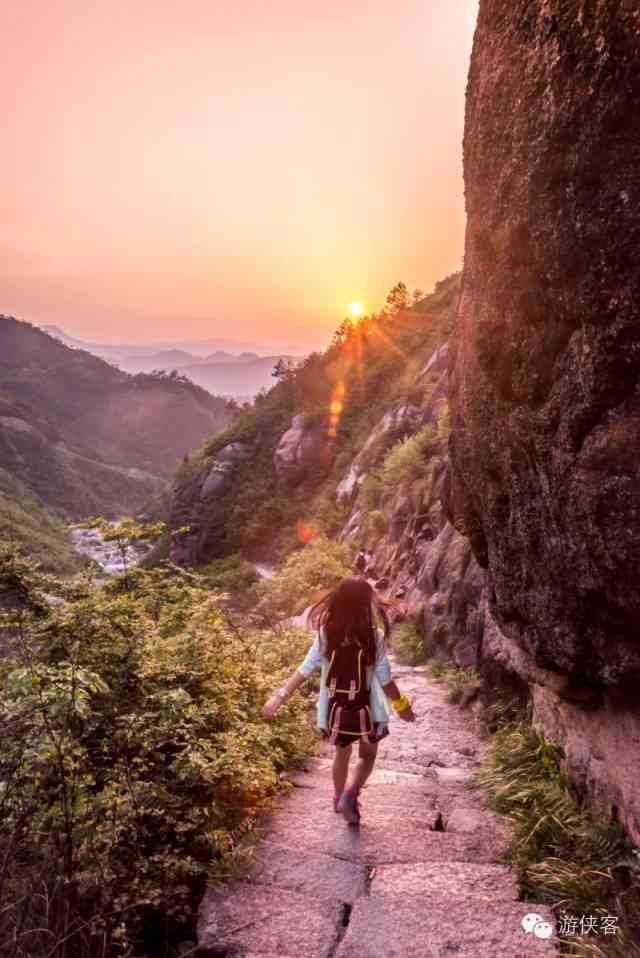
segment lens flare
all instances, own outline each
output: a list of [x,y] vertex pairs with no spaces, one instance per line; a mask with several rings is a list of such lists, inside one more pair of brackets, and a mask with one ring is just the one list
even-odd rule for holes
[[352,318],[360,318],[364,313],[364,306],[362,302],[355,300],[351,301],[348,308],[349,314]]
[[327,437],[331,442],[337,438],[340,420],[344,407],[344,402],[346,391],[344,381],[340,380],[334,386],[332,390],[328,413],[328,420]]

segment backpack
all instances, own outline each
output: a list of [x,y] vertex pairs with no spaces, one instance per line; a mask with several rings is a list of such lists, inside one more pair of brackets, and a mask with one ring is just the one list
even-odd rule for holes
[[339,735],[352,737],[354,741],[361,738],[368,742],[374,731],[370,707],[370,697],[366,681],[366,665],[365,652],[358,642],[346,638],[331,655],[326,681],[328,689],[328,727],[330,742],[335,743]]

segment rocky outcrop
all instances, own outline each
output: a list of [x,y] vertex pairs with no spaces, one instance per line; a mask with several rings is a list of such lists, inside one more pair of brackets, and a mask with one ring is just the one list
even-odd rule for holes
[[637,798],[640,761],[640,710],[631,693],[640,678],[640,461],[636,453],[640,436],[640,272],[636,254],[640,237],[640,14],[635,3],[601,4],[481,0],[468,88],[464,156],[467,226],[464,275],[451,358],[453,492],[479,564],[487,570],[487,600],[497,628],[491,651],[531,686],[537,719],[566,745],[568,767],[574,779],[624,820],[636,840],[640,840]]
[[169,553],[172,561],[178,565],[185,566],[196,565],[220,553],[220,543],[224,541],[223,518],[220,505],[222,497],[233,487],[239,467],[253,456],[253,447],[247,443],[237,441],[229,443],[217,452],[214,458],[206,457],[198,462],[196,469],[186,468],[177,478],[173,488],[172,513],[170,519],[171,537]]
[[[371,467],[394,442],[412,434],[418,430],[421,419],[421,409],[410,403],[406,403],[386,413],[373,430],[367,441],[352,462],[347,473],[337,488],[338,501],[347,502],[352,500],[358,488],[364,480]],[[421,375],[425,375],[428,370],[424,370]]]
[[288,486],[297,486],[312,471],[324,470],[330,465],[331,455],[327,439],[320,427],[307,425],[305,414],[298,414],[293,417],[291,426],[283,435],[274,453],[273,464],[278,479]]

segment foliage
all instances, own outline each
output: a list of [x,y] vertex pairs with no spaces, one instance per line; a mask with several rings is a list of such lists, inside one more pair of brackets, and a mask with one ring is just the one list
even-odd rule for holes
[[198,570],[210,587],[228,596],[230,602],[234,609],[245,610],[252,608],[256,600],[255,585],[259,582],[260,578],[253,563],[244,560],[237,552],[225,558],[213,560]]
[[436,447],[436,438],[432,427],[426,426],[416,434],[401,440],[395,444],[385,457],[382,467],[382,480],[384,485],[389,488],[395,487],[402,482],[411,481],[425,476],[428,468],[428,456]]
[[434,657],[430,662],[429,669],[432,677],[446,686],[448,690],[446,698],[449,703],[456,704],[462,701],[466,695],[477,687],[479,680],[478,673],[473,669],[461,669],[453,662]]
[[124,575],[124,581],[136,557],[135,555],[136,547],[141,543],[148,543],[157,541],[165,532],[165,525],[161,522],[143,523],[132,517],[126,517],[115,523],[110,522],[99,516],[85,521],[79,524],[80,528],[98,530],[104,543],[114,543],[119,553],[122,571]]
[[[335,491],[347,467],[392,404],[408,401],[416,389],[416,378],[433,352],[447,338],[452,322],[451,306],[460,278],[455,276],[446,281],[442,290],[420,300],[416,306],[342,322],[330,347],[322,353],[312,353],[294,367],[279,366],[274,385],[249,408],[239,409],[228,427],[204,443],[178,470],[172,514],[172,526],[195,521],[196,481],[221,449],[234,441],[251,447],[251,456],[236,466],[232,484],[196,518],[208,532],[201,559],[218,559],[237,552],[282,555],[301,543],[296,540],[296,528],[301,521],[328,535],[335,534],[344,518],[344,506],[335,506]],[[324,442],[321,455],[296,483],[289,483],[275,473],[274,452],[296,413],[304,416],[305,428]],[[378,508],[383,487],[377,477],[368,477],[359,495],[372,498],[366,508]],[[381,436],[380,447],[367,450],[371,461],[377,460],[401,434]],[[431,395],[433,383],[428,381],[420,387],[420,403],[427,391]]]
[[474,785],[487,789],[490,807],[510,818],[514,828],[510,857],[518,874],[524,900],[548,902],[562,914],[602,916],[613,915],[619,917],[621,930],[610,942],[592,946],[577,938],[572,940],[569,954],[630,956],[640,950],[640,864],[618,824],[580,806],[570,791],[562,765],[564,754],[560,746],[547,740],[541,732],[524,721],[505,725],[494,737]]
[[414,666],[421,664],[425,661],[424,639],[417,629],[415,623],[408,621],[397,624],[394,629],[392,642],[394,653],[399,661],[403,664]]
[[79,571],[87,564],[85,559],[75,551],[68,537],[66,529],[61,520],[52,514],[21,484],[2,469],[0,469],[0,538],[11,539],[19,544],[25,554],[37,559],[47,571],[56,572],[60,574],[72,574]]
[[384,486],[380,477],[376,472],[372,472],[365,479],[360,488],[358,499],[359,506],[366,510],[372,510],[377,508],[380,502],[384,490]]
[[98,510],[113,516],[139,508],[173,472],[185,450],[215,430],[224,427],[231,418],[224,399],[212,395],[179,376],[130,375],[81,349],[72,349],[28,323],[0,315],[0,416],[4,422],[0,434],[0,464],[19,479],[42,504],[62,515],[81,518]]
[[283,710],[277,723],[264,723],[258,709],[307,649],[307,635],[290,631],[274,633],[240,630],[229,622],[204,577],[171,566],[149,570],[135,569],[97,589],[82,577],[65,582],[43,576],[12,547],[0,547],[0,722],[7,733],[0,756],[0,852],[4,865],[0,872],[0,952],[21,958],[166,954],[175,930],[191,925],[206,876],[225,877],[240,859],[259,810],[279,788],[281,772],[311,746],[310,721],[305,696],[297,695]]
[[368,514],[368,518],[371,530],[378,535],[382,535],[386,532],[388,525],[388,521],[384,513],[379,509],[377,510],[373,510]]
[[347,545],[319,536],[304,548],[292,554],[273,578],[261,581],[257,589],[260,599],[257,611],[268,623],[275,623],[287,617],[300,613],[319,591],[333,587],[343,578],[353,573],[351,550]]
[[438,438],[441,442],[446,443],[451,432],[451,416],[448,402],[445,401],[443,404],[437,420],[437,434]]

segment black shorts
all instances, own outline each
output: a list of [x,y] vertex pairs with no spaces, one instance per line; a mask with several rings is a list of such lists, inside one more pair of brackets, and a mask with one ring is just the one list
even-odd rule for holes
[[[374,745],[389,734],[388,725],[385,723],[375,723],[373,733],[369,735],[369,742]],[[352,735],[342,734],[338,734],[335,743],[336,747],[345,747],[358,742],[360,738]],[[322,735],[325,740],[330,741],[330,736],[327,732],[323,730]]]

